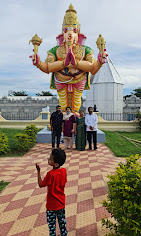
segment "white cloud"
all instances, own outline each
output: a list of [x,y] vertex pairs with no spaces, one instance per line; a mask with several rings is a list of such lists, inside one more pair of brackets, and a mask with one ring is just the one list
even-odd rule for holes
[[118,71],[123,80],[124,84],[124,88],[129,89],[130,87],[131,91],[134,87],[135,88],[141,87],[141,68],[137,67],[121,67],[117,69],[119,70]]

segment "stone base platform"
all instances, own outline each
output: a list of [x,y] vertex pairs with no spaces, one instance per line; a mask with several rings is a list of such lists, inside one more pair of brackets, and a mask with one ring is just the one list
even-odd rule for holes
[[[37,143],[49,143],[53,142],[51,140],[51,131],[48,131],[46,126],[45,128],[38,132],[37,135]],[[98,129],[97,134],[97,143],[104,143],[105,141],[105,133]]]

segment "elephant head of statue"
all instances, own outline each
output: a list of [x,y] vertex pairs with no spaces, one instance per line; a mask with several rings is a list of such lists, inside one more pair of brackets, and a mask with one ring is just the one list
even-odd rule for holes
[[86,39],[86,37],[85,35],[80,33],[80,27],[79,22],[77,17],[77,13],[72,4],[70,4],[69,8],[66,12],[65,16],[64,17],[62,28],[62,34],[61,34],[56,37],[58,46],[60,46],[64,44],[72,45],[77,44],[82,45]]

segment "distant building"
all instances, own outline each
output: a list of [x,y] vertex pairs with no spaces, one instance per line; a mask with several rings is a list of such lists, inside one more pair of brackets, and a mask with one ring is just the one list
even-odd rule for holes
[[91,89],[86,92],[86,103],[85,101],[86,107],[86,111],[89,106],[95,107],[94,106],[95,104],[97,108],[100,113],[107,113],[107,114],[111,113],[115,114],[119,113],[123,113],[123,82],[112,62],[109,57],[108,57],[105,64],[103,66],[96,74],[91,76],[90,83],[90,88]]
[[[50,113],[54,112],[56,109],[56,107],[59,103],[59,98],[56,96],[37,96],[33,97],[27,96],[9,96],[7,97],[0,97],[0,110],[1,114],[5,119],[10,120],[32,120],[37,118],[42,110],[42,108],[49,106]],[[85,109],[84,105],[83,107],[84,98],[82,96],[82,104],[81,109]]]
[[128,113],[134,113],[141,112],[141,100],[140,98],[135,96],[136,95],[132,95],[132,96],[126,98],[126,100],[124,97],[123,104],[123,112]]
[[42,110],[43,107],[47,107],[48,105],[51,107],[50,111],[54,110],[58,101],[59,100],[55,97],[57,96],[49,96],[45,97],[39,96],[41,97],[20,96],[7,96],[9,97],[4,97],[0,98],[0,110],[3,117],[8,120],[32,120],[37,118]]

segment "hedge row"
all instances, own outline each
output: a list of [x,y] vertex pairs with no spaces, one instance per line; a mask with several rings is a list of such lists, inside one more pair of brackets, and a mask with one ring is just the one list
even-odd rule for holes
[[[14,136],[15,140],[16,150],[20,152],[25,152],[29,150],[36,142],[36,135],[38,131],[38,128],[34,125],[29,125],[24,129],[24,133],[22,135],[21,133],[17,134]],[[8,145],[8,137],[2,132],[0,132],[0,154],[6,154],[10,149]]]
[[109,229],[115,232],[107,235],[122,236],[120,235],[127,236],[141,236],[141,165],[139,160],[141,156],[137,154],[137,155],[126,158],[126,164],[120,163],[119,164],[114,175],[109,176],[110,181],[108,183],[108,197],[107,201],[104,201],[103,204],[111,215],[115,220],[115,223],[114,223],[108,219],[102,219],[102,223]]

